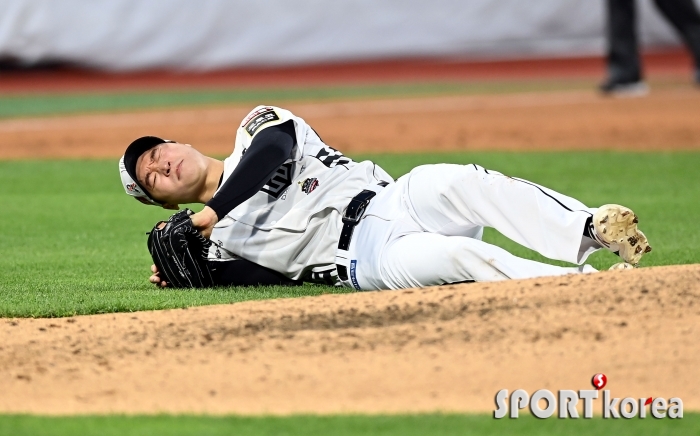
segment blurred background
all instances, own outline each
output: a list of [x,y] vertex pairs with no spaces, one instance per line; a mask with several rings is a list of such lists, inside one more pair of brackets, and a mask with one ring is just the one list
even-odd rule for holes
[[[1,0],[0,5],[0,58],[5,66],[24,67],[65,64],[115,71],[126,71],[167,68],[182,71],[204,71],[234,67],[275,66],[407,58],[449,58],[463,60],[548,58],[567,58],[604,55],[604,2],[600,0],[540,0],[534,3],[511,0],[436,0],[429,2],[410,0],[338,0],[331,3],[320,0],[261,0],[254,2],[235,0],[166,1],[110,0]],[[639,3],[639,38],[645,47],[658,50],[678,47],[680,43],[672,29],[654,9],[650,0]]]
[[[271,69],[326,65],[375,63],[352,73],[343,73],[343,69],[332,69],[326,74],[312,74],[307,81],[359,80],[380,70],[385,78],[404,79],[418,75],[456,79],[485,78],[529,72],[526,62],[496,71],[479,69],[485,61],[508,60],[565,60],[596,59],[597,63],[545,63],[537,71],[546,76],[570,74],[602,76],[601,61],[606,49],[605,1],[601,0],[543,0],[527,3],[515,0],[436,0],[432,2],[388,0],[341,0],[330,3],[319,0],[263,0],[252,3],[235,0],[166,1],[108,0],[0,0],[0,70],[3,74],[0,92],[58,89],[62,84],[32,83],[26,75],[9,74],[8,71],[67,68],[109,72],[133,72],[156,71],[172,73],[230,72],[229,78],[218,76],[218,84],[241,85],[264,82]],[[649,1],[638,1],[637,20],[640,44],[646,52],[669,55],[651,59],[651,67],[667,73],[690,65],[678,36]],[[254,69],[252,76],[241,75],[241,69]],[[401,65],[385,64],[388,60],[405,62]],[[450,65],[435,68],[435,63]],[[291,84],[300,78],[290,77]]]
[[[261,0],[249,3],[237,0],[163,1],[111,0],[0,0],[0,158],[65,157],[115,157],[132,137],[144,133],[157,133],[198,144],[205,152],[228,155],[237,123],[251,107],[261,103],[281,105],[297,110],[328,132],[325,137],[347,152],[553,149],[654,149],[664,147],[697,148],[700,134],[693,117],[696,103],[695,68],[691,52],[652,0],[540,0],[532,3],[515,0],[437,0],[430,2],[407,0]],[[651,82],[652,94],[642,103],[616,103],[599,101],[597,88],[606,78],[610,5],[626,8],[642,57],[643,78]],[[433,130],[417,130],[418,120],[429,120]],[[698,0],[664,0],[673,4],[697,5]],[[374,125],[378,113],[392,126]],[[31,119],[75,115],[69,120]],[[695,35],[700,45],[700,14]],[[324,107],[307,107],[312,103],[325,103]],[[373,100],[390,100],[381,107]]]

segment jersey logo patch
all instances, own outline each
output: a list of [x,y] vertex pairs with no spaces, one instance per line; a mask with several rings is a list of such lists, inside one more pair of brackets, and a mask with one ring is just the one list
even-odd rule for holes
[[340,165],[348,164],[352,161],[341,153],[341,152],[329,146],[326,145],[319,151],[315,157],[321,161],[324,165],[330,168]]
[[272,108],[265,108],[246,123],[244,128],[248,133],[249,135],[253,136],[258,129],[263,125],[268,122],[275,121],[280,119]]
[[301,185],[301,189],[304,193],[309,194],[319,186],[319,183],[317,178],[308,178],[303,181],[298,183]]
[[276,199],[291,185],[292,179],[292,170],[293,162],[289,162],[282,165],[266,184],[260,190],[268,194]]

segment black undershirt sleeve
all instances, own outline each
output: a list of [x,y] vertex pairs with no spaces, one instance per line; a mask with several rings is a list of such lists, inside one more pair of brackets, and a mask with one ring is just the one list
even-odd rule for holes
[[303,282],[292,280],[277,272],[241,258],[224,261],[209,261],[209,266],[215,283],[220,286],[257,286],[261,285],[296,286],[303,284]]
[[258,133],[253,139],[249,147],[234,170],[213,198],[205,204],[214,210],[220,220],[232,210],[239,205],[250,198],[266,184],[278,169],[290,156],[293,148],[296,143],[296,136],[293,121],[290,120],[279,125],[266,128]]

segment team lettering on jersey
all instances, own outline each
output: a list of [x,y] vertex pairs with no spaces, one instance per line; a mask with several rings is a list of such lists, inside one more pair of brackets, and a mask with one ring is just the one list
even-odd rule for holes
[[293,162],[287,162],[281,166],[266,184],[260,190],[268,194],[276,199],[291,185],[293,174]]
[[338,165],[344,165],[350,163],[351,161],[350,159],[345,157],[341,152],[325,144],[318,152],[315,157],[325,164],[329,169]]

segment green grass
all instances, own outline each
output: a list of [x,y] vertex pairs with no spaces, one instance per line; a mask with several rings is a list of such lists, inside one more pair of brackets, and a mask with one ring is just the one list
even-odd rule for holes
[[[584,90],[590,91],[595,89],[596,83],[593,79],[531,79],[509,80],[408,82],[402,83],[326,86],[217,88],[166,89],[72,93],[31,93],[0,96],[0,119],[17,117],[62,115],[76,113],[127,111],[143,109],[182,107],[187,108],[204,105],[240,104],[255,105],[273,102],[277,105],[283,105],[288,102],[308,102],[372,98],[400,98],[424,96],[457,95],[489,95],[515,93]],[[652,81],[653,90],[674,89],[687,89],[685,78],[663,78]]]
[[225,104],[250,104],[255,105],[272,101],[279,105],[291,101],[322,101],[326,100],[389,97],[394,98],[433,95],[493,94],[519,92],[536,92],[556,90],[591,89],[595,85],[589,80],[572,79],[555,81],[549,80],[458,82],[429,82],[398,84],[358,85],[266,88],[166,90],[123,92],[101,92],[70,94],[51,93],[45,94],[25,94],[5,96],[0,97],[0,118],[53,115],[73,113],[89,113],[99,111],[110,111],[129,110],[164,107],[190,107],[198,105]]
[[[331,287],[310,285],[299,288],[224,288],[204,290],[158,290],[148,283],[150,260],[146,247],[146,232],[158,220],[168,216],[169,212],[153,207],[146,207],[124,195],[117,178],[117,161],[0,161],[0,317],[47,317],[171,308],[269,298],[292,297],[342,291]],[[376,155],[371,157],[396,177],[423,163],[448,162],[463,163],[474,162],[510,175],[526,178],[577,198],[590,205],[617,202],[633,206],[655,250],[643,259],[643,266],[700,262],[700,223],[700,186],[697,182],[697,170],[700,166],[700,153],[580,153],[496,153],[389,155]],[[543,260],[538,255],[511,242],[494,232],[488,232],[485,238],[521,256]],[[589,259],[596,268],[606,268],[617,260],[611,253],[599,252]]]
[[18,436],[30,435],[81,436],[97,435],[101,436],[192,435],[204,436],[225,435],[302,435],[307,436],[324,435],[384,435],[388,436],[435,435],[445,436],[454,435],[499,436],[507,434],[532,435],[567,435],[576,436],[613,434],[621,436],[655,435],[655,436],[700,434],[700,414],[686,413],[683,419],[670,419],[656,420],[651,418],[606,420],[596,418],[588,420],[580,419],[559,419],[553,418],[541,420],[526,415],[518,419],[505,419],[497,420],[488,415],[468,415],[446,414],[380,416],[351,415],[345,416],[238,417],[234,416],[218,417],[184,416],[94,416],[74,417],[0,416],[0,434]]

